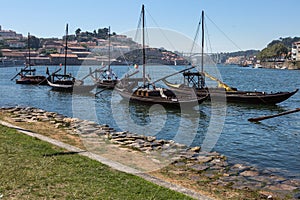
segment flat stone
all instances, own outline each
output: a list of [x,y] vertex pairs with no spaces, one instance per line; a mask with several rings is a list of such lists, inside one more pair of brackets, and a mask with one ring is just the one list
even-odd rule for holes
[[195,146],[197,147],[193,147],[189,150],[195,152],[199,152],[201,149],[201,147],[199,146]]
[[45,113],[47,111],[40,109],[36,109],[32,112],[39,113]]
[[175,165],[174,166],[178,167],[182,167],[186,165],[186,163],[182,162],[177,162],[173,164]]
[[146,139],[148,142],[152,142],[156,140],[156,137],[152,136],[147,136]]
[[200,163],[205,163],[210,162],[213,158],[214,157],[208,156],[198,156],[197,159]]
[[249,179],[254,181],[261,182],[267,184],[273,184],[273,182],[269,177],[265,176],[252,176],[254,177],[249,177]]
[[25,119],[26,118],[27,119],[31,119],[32,117],[32,115],[23,115],[19,116]]
[[238,181],[239,182],[234,182],[232,186],[233,189],[238,189],[242,190],[245,189],[256,190],[261,188],[262,186],[262,184],[257,182],[253,182],[247,181],[246,182]]
[[300,180],[298,179],[299,180],[295,179],[289,179],[291,180],[287,180],[281,183],[291,185],[296,187],[300,187]]
[[14,120],[16,122],[25,122],[23,118],[12,118],[12,120]]
[[127,141],[123,141],[124,145],[128,145],[134,143],[134,141],[132,140],[125,140]]
[[249,168],[251,167],[240,164],[234,164],[236,165],[232,166],[232,169],[238,169],[239,171],[243,171],[247,169],[251,169]]
[[265,187],[269,190],[278,191],[291,191],[289,192],[296,190],[297,188],[297,187],[285,184],[276,184],[278,185],[273,185]]
[[217,172],[216,174],[215,171],[205,171],[204,176],[209,178],[212,179],[216,177],[217,176],[218,176]]
[[136,139],[140,139],[144,140],[145,137],[140,135],[134,134],[127,134],[127,137],[130,138]]
[[55,128],[58,128],[63,127],[63,124],[61,123],[56,123],[55,126]]
[[280,176],[272,175],[273,176],[269,176],[269,179],[275,182],[281,182],[286,181],[286,178]]
[[186,149],[187,147],[187,146],[183,144],[175,143],[174,148],[181,149]]
[[245,171],[239,174],[246,177],[250,177],[257,176],[259,175],[259,172],[255,171]]
[[143,147],[143,144],[137,143],[136,142],[128,145],[126,145],[132,148],[136,148],[139,149]]
[[152,143],[151,141],[151,146],[154,147],[161,146],[161,143],[156,142],[158,141],[153,141]]
[[201,165],[197,164],[189,167],[192,169],[198,171],[204,171],[208,169],[209,167],[210,166]]
[[[127,138],[112,138],[111,141],[114,142],[122,142],[127,141]],[[133,143],[134,143],[134,141],[130,142]]]

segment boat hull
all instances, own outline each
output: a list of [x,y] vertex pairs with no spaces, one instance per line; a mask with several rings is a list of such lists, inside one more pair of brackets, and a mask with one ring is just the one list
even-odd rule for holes
[[49,84],[47,82],[47,78],[44,76],[27,75],[23,76],[21,76],[21,78],[16,80],[16,84],[20,84],[37,85],[45,85]]
[[119,81],[120,80],[114,79],[116,80],[102,80],[98,82],[97,83],[97,87],[99,88],[114,89],[114,88]]
[[196,89],[189,87],[181,86],[180,88],[174,87],[170,84],[167,85],[173,90],[177,92],[189,93],[193,90],[196,92],[198,97],[203,97],[207,92],[208,91],[209,92],[209,96],[208,100],[225,101],[229,103],[238,103],[249,104],[270,105],[274,105],[282,102],[286,100],[295,94],[298,90],[297,88],[295,91],[289,92],[285,92],[269,93],[253,91],[227,91],[226,92],[224,88],[216,88],[200,89]]
[[[282,102],[286,100],[295,94],[298,90],[298,89],[292,92],[284,92],[270,93],[251,91],[232,91],[230,92],[226,91],[225,93],[224,89],[221,91],[217,89],[209,89],[210,99],[214,99],[218,100],[223,98],[221,97],[226,97],[226,101],[230,103],[238,103],[249,104],[270,105],[274,105]],[[203,95],[203,91],[199,90],[197,90],[197,95],[199,96]]]
[[204,101],[208,97],[198,97],[194,96],[186,97],[188,96],[182,94],[181,96],[177,94],[176,96],[172,97],[162,97],[159,95],[147,95],[139,94],[138,96],[136,92],[131,92],[117,88],[116,89],[116,90],[120,95],[123,99],[130,100],[128,101],[133,102],[145,104],[159,104],[165,107],[169,107],[178,108],[182,107],[186,108],[190,107],[190,108],[195,106],[198,105]]
[[66,81],[60,80],[62,81],[58,81],[51,83],[53,82],[48,81],[49,86],[51,86],[52,90],[56,91],[67,92],[72,92],[77,94],[78,93],[88,93],[96,87],[96,85],[83,85],[77,84],[70,80],[64,80]]

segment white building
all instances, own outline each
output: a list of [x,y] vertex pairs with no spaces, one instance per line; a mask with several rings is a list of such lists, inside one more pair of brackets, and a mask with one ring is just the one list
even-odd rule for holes
[[299,61],[300,59],[300,41],[298,42],[293,43],[292,50],[292,60],[297,61]]
[[14,31],[10,30],[2,30],[2,28],[0,25],[0,40],[7,39],[21,39],[23,38],[22,34],[18,34]]

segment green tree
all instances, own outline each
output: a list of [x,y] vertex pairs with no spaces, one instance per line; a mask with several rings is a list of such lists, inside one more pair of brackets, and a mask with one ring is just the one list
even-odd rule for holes
[[288,54],[289,50],[282,42],[276,43],[278,42],[273,42],[273,44],[271,45],[267,45],[269,46],[265,48],[258,54],[257,58],[261,60],[274,59],[279,58],[284,54]]
[[80,34],[81,32],[81,29],[79,28],[77,30],[76,28],[75,34],[77,38]]
[[40,43],[40,39],[36,37],[31,35],[29,39],[29,47],[35,49],[37,49],[41,47]]

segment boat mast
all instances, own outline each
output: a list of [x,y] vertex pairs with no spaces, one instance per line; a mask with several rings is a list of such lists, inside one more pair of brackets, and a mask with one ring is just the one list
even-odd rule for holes
[[201,81],[201,88],[204,88],[205,84],[204,73],[204,68],[203,70],[204,66],[204,11],[202,11],[202,46],[201,61],[201,74],[202,72]]
[[108,46],[109,44],[108,51],[108,66],[109,76],[108,77],[112,76],[111,75],[110,72],[111,74],[110,62],[110,58],[111,54],[110,56],[111,47],[110,34],[110,27],[109,25],[108,32]]
[[143,68],[143,86],[144,88],[146,84],[145,75],[145,66],[146,62],[145,55],[145,34],[144,29],[145,25],[144,14],[145,16],[144,9],[144,5],[142,5],[142,52]]
[[[64,65],[64,75],[66,75],[66,70],[67,56],[67,47],[68,33],[68,24],[66,24],[66,28],[65,43],[65,50]],[[64,78],[66,78],[65,76]]]
[[31,76],[31,64],[30,51],[30,34],[28,31],[28,42],[27,40],[28,44],[28,58],[29,72]]

